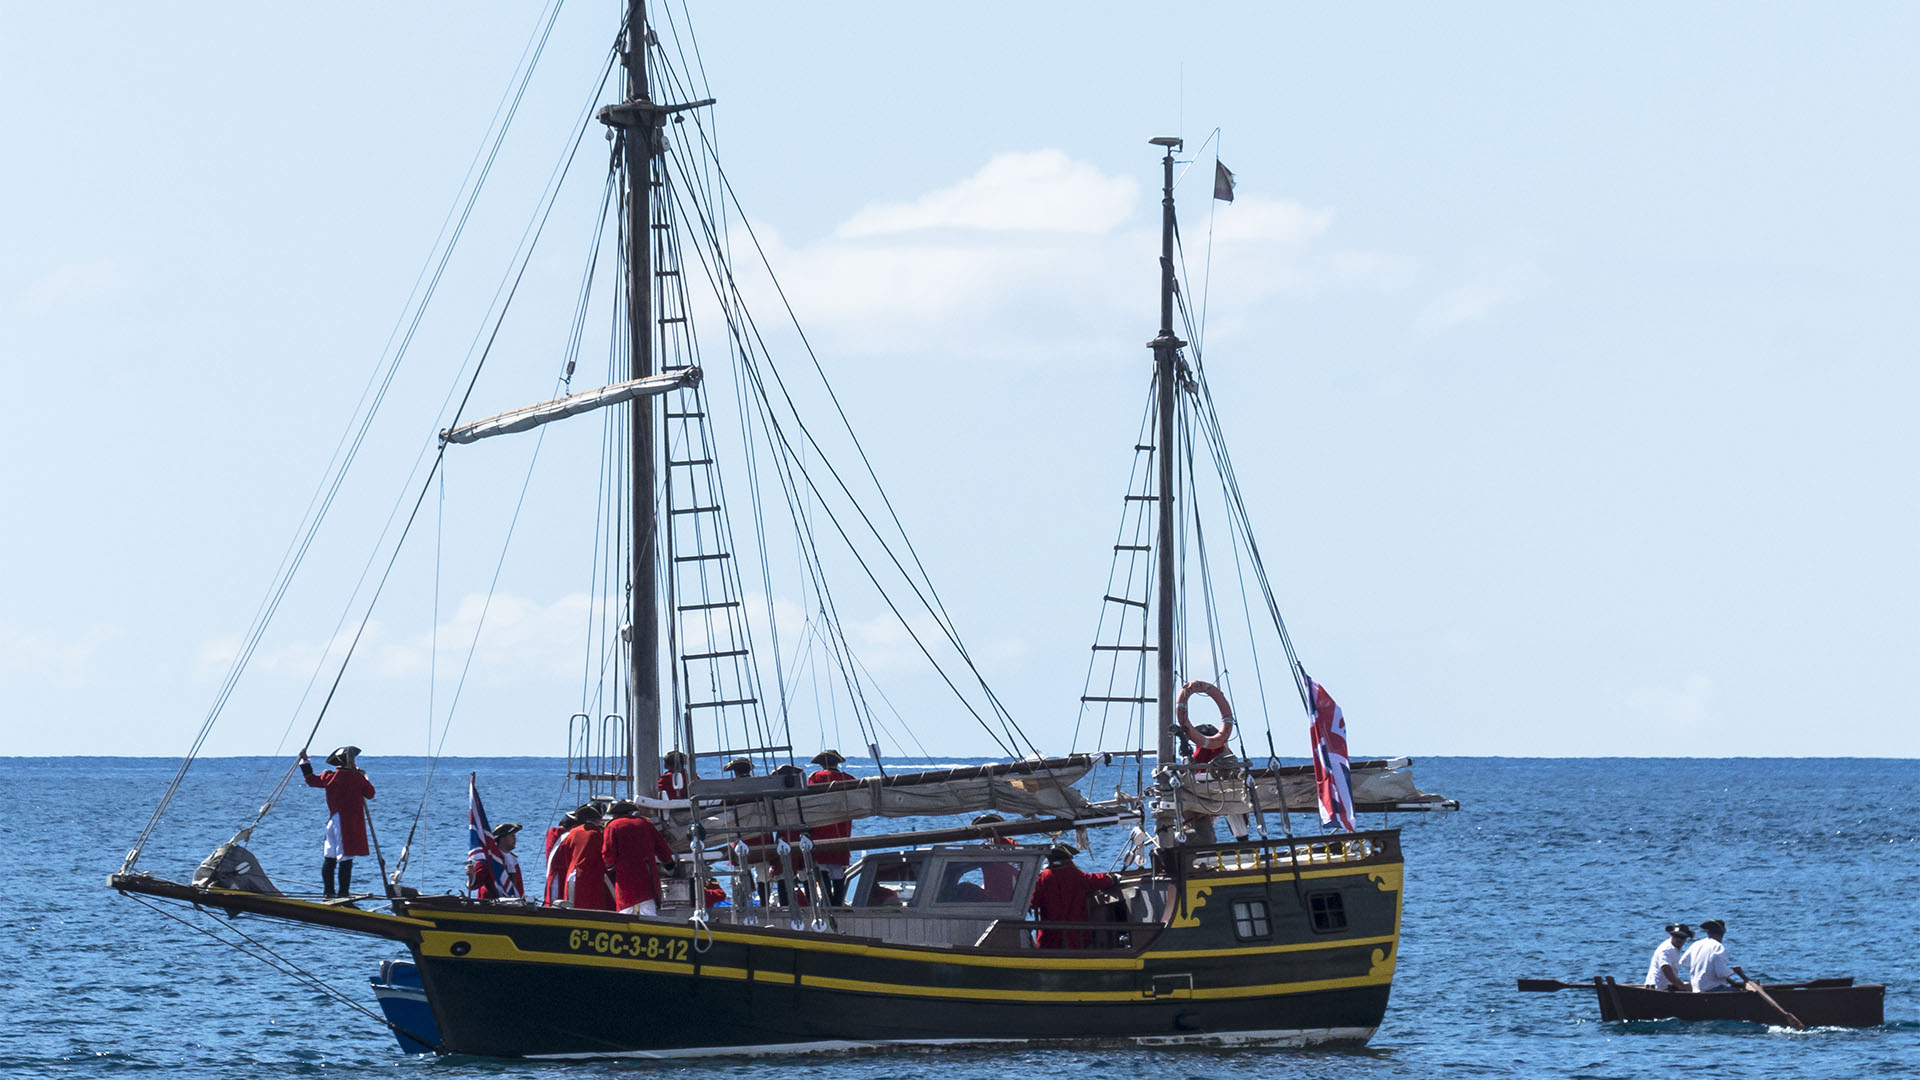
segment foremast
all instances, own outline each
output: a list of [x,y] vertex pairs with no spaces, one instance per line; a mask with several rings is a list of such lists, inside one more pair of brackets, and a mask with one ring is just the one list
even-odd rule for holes
[[1186,344],[1173,333],[1173,314],[1176,283],[1173,258],[1175,220],[1173,154],[1183,146],[1178,137],[1154,137],[1150,143],[1163,148],[1162,250],[1160,260],[1160,324],[1158,334],[1149,344],[1154,353],[1158,427],[1157,486],[1155,543],[1157,556],[1156,583],[1157,644],[1156,651],[1157,785],[1163,794],[1156,812],[1156,839],[1163,849],[1174,845],[1179,824],[1176,803],[1167,787],[1174,777],[1175,681],[1177,599],[1174,550],[1176,429],[1175,420],[1180,349]]

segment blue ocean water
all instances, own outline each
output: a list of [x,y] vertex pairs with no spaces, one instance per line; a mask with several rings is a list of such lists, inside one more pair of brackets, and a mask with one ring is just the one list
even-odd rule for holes
[[[1430,758],[1416,762],[1419,785],[1462,801],[1460,813],[1400,816],[1407,865],[1403,947],[1388,1019],[1365,1050],[1288,1052],[1124,1051],[928,1052],[804,1059],[543,1063],[405,1057],[373,1020],[194,930],[216,917],[170,908],[180,922],[103,888],[175,770],[175,761],[113,758],[0,759],[0,851],[10,876],[0,890],[0,1075],[111,1077],[158,1070],[195,1076],[570,1077],[891,1077],[1005,1075],[1330,1078],[1521,1077],[1663,1078],[1700,1072],[1781,1079],[1920,1075],[1920,1002],[1912,953],[1920,937],[1920,761],[1856,759],[1597,760]],[[1888,985],[1886,1027],[1797,1033],[1748,1025],[1600,1024],[1591,993],[1517,994],[1516,976],[1638,980],[1667,920],[1725,919],[1730,953],[1748,972],[1782,980],[1843,974]],[[559,761],[532,758],[441,761],[427,796],[423,759],[368,757],[379,841],[391,866],[421,807],[407,882],[431,892],[457,888],[465,845],[466,776],[475,771],[493,819],[545,825],[563,803]],[[250,817],[286,762],[243,758],[199,762],[140,865],[153,873],[186,881],[198,860]],[[394,949],[352,936],[244,918],[238,928],[371,1009],[367,978]],[[283,889],[317,887],[321,795],[293,786],[250,845]],[[1103,864],[1112,846],[1103,840],[1082,865]],[[378,881],[365,861],[356,884]]]

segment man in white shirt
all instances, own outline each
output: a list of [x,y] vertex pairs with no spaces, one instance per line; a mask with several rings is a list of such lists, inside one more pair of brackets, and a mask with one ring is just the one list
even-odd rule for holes
[[1659,944],[1652,957],[1644,985],[1649,989],[1678,991],[1688,989],[1689,980],[1685,973],[1682,952],[1694,932],[1684,924],[1676,923],[1665,926],[1668,937]]
[[1711,992],[1736,991],[1741,988],[1731,981],[1736,974],[1744,981],[1748,978],[1740,967],[1731,965],[1722,942],[1725,932],[1725,925],[1721,920],[1710,919],[1702,921],[1701,928],[1708,936],[1696,942],[1688,948],[1682,958],[1682,967],[1690,975],[1693,992]]

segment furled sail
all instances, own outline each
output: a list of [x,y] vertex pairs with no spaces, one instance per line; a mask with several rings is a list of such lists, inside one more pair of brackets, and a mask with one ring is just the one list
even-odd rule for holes
[[701,373],[698,367],[691,366],[660,374],[652,375],[523,407],[442,431],[442,441],[462,444],[493,436],[526,431],[553,421],[642,397],[657,395],[699,384]]
[[[1083,755],[842,781],[785,791],[775,790],[738,795],[727,795],[728,781],[706,781],[693,792],[709,836],[722,839],[780,829],[794,829],[871,817],[928,817],[992,811],[1011,816],[1073,817],[1090,811],[1090,804],[1073,785],[1093,768],[1094,757]],[[716,806],[707,802],[717,794],[722,801]]]
[[[1252,814],[1254,800],[1248,796],[1246,781],[1250,776],[1261,810],[1278,813],[1283,801],[1287,811],[1315,811],[1318,805],[1312,766],[1285,766],[1275,770],[1264,769],[1244,770],[1241,763],[1223,754],[1184,782],[1178,793],[1183,815]],[[1457,801],[1422,791],[1414,784],[1411,758],[1353,762],[1351,768],[1351,789],[1357,813],[1460,809]]]

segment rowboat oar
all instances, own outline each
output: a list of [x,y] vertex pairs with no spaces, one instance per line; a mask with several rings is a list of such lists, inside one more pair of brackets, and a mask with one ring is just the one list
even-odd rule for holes
[[1565,989],[1583,989],[1590,990],[1594,988],[1594,983],[1572,983],[1551,979],[1539,979],[1519,978],[1518,983],[1518,989],[1523,992],[1552,992]]
[[1780,1005],[1766,989],[1759,982],[1749,979],[1744,984],[1745,988],[1754,992],[1769,1006],[1776,1012],[1795,1030],[1805,1030],[1806,1026],[1800,1019]]

